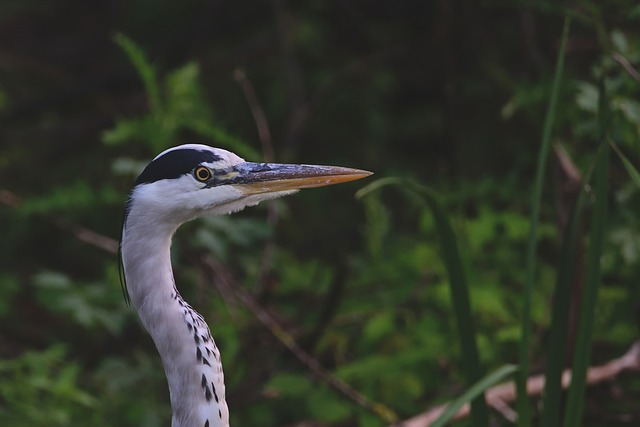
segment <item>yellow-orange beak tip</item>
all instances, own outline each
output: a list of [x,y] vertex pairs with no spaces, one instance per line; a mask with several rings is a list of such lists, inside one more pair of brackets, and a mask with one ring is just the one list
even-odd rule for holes
[[333,166],[285,164],[252,163],[248,162],[240,165],[238,169],[239,175],[229,183],[239,185],[254,192],[271,192],[320,187],[352,181],[370,176],[372,172],[364,170]]

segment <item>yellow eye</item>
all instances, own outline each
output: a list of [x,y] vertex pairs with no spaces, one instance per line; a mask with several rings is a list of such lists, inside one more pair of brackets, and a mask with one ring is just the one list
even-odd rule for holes
[[207,181],[212,178],[212,174],[209,168],[202,166],[195,168],[193,175],[194,173],[194,176],[198,181],[203,182]]

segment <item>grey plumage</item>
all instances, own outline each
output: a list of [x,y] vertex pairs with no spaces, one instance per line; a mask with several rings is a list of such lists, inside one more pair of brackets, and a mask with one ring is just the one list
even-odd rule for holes
[[260,202],[293,193],[300,189],[339,183],[368,176],[369,172],[353,169],[326,166],[269,164],[246,162],[231,152],[202,145],[189,144],[170,149],[157,156],[145,169],[137,179],[126,207],[121,240],[121,257],[127,294],[145,329],[149,332],[161,356],[170,391],[173,427],[228,427],[229,414],[225,398],[225,387],[220,352],[203,317],[184,301],[175,285],[170,258],[171,238],[181,224],[203,215],[231,213]]

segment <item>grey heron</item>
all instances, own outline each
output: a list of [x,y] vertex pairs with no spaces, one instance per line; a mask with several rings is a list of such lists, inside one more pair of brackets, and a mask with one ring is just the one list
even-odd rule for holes
[[187,144],[168,149],[153,159],[137,178],[126,205],[120,245],[120,258],[123,275],[123,290],[137,312],[143,326],[151,336],[161,357],[169,387],[173,427],[229,427],[229,415],[225,397],[225,387],[220,352],[203,317],[184,301],[176,287],[170,260],[170,249],[172,236],[181,224],[204,215],[230,214],[263,201],[291,194],[301,189],[329,185],[367,177],[370,172],[342,167],[248,162],[228,151],[203,145]]

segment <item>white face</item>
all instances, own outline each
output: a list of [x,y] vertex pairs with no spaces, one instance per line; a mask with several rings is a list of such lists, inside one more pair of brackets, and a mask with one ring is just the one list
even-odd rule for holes
[[259,203],[264,200],[272,199],[293,193],[302,188],[317,187],[361,178],[371,173],[365,171],[329,166],[272,164],[246,162],[238,156],[228,151],[203,145],[188,144],[169,149],[158,155],[139,176],[130,198],[126,223],[166,225],[170,228],[177,227],[182,223],[204,215],[213,214],[228,214]]
[[135,188],[132,195],[134,209],[139,206],[153,211],[155,215],[166,217],[166,219],[173,217],[176,223],[181,223],[207,214],[227,214],[241,210],[245,207],[255,205],[264,200],[271,199],[294,193],[297,189],[283,191],[271,193],[249,194],[240,187],[232,184],[206,188],[191,175],[186,175],[176,179],[160,181],[150,184],[144,184]]
[[[257,204],[263,200],[272,199],[296,192],[297,189],[257,194],[252,194],[246,186],[229,184],[213,186],[208,186],[196,177],[191,171],[176,178],[161,179],[154,182],[137,185],[134,189],[131,196],[132,204],[131,208],[139,212],[143,210],[172,223],[179,224],[204,215],[213,214],[227,214],[241,210],[245,207]],[[167,154],[178,149],[189,149],[212,152],[217,158],[216,160],[199,162],[193,167],[205,167],[213,171],[219,171],[230,170],[239,165],[245,163],[243,159],[233,153],[226,150],[195,144],[188,144],[169,149],[158,155],[154,161]]]

